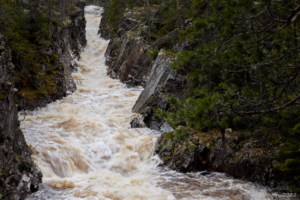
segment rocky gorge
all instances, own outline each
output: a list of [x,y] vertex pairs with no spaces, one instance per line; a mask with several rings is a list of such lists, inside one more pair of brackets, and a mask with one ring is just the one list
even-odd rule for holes
[[30,193],[37,191],[42,180],[42,174],[37,170],[31,157],[32,153],[26,143],[24,137],[22,130],[20,128],[20,123],[18,119],[16,102],[15,98],[17,90],[15,87],[15,77],[14,66],[12,63],[10,50],[6,45],[4,36],[0,35],[0,68],[0,93],[1,91],[0,102],[1,107],[0,112],[0,171],[1,169],[0,178],[0,199],[23,199]]
[[[277,153],[272,144],[266,144],[267,138],[262,138],[260,134],[235,131],[228,127],[225,132],[225,138],[222,138],[221,130],[215,129],[205,132],[189,129],[184,126],[172,127],[166,123],[163,119],[159,118],[155,112],[157,108],[169,111],[173,109],[167,99],[171,96],[179,99],[183,99],[188,85],[186,78],[188,72],[180,69],[177,71],[173,70],[172,65],[177,59],[168,54],[164,48],[165,43],[176,40],[177,34],[163,36],[162,38],[152,39],[152,45],[148,45],[147,27],[149,25],[142,20],[138,21],[132,17],[132,13],[139,12],[135,10],[127,10],[122,20],[117,29],[107,26],[106,18],[106,14],[103,12],[99,33],[104,39],[111,39],[105,54],[108,68],[108,75],[113,78],[119,79],[129,87],[142,86],[144,89],[132,109],[133,112],[140,114],[140,116],[133,119],[130,124],[132,128],[138,128],[147,127],[154,130],[163,132],[156,143],[155,152],[162,160],[161,166],[184,173],[189,172],[203,171],[212,172],[223,172],[240,179],[257,183],[271,187],[274,191],[283,192],[287,192],[288,188],[283,181],[276,180],[277,172],[275,168],[276,161],[275,157]],[[179,42],[173,45],[173,49],[178,52],[195,45],[187,42]],[[151,17],[151,28],[154,28],[159,20],[159,9],[151,11],[155,14]],[[184,140],[179,140],[175,135],[174,129],[184,129],[187,133]],[[156,46],[160,49],[154,57],[147,53],[151,48]]]
[[[227,199],[269,199],[266,190],[250,182],[271,186],[275,192],[287,192],[288,188],[276,179],[275,158],[277,153],[273,145],[264,143],[267,139],[258,134],[233,130],[229,127],[224,131],[217,129],[201,131],[190,128],[183,122],[178,126],[171,126],[157,114],[156,109],[175,111],[169,101],[169,96],[184,99],[189,84],[186,78],[188,73],[185,69],[174,70],[173,65],[178,60],[165,49],[173,48],[176,53],[187,49],[196,44],[188,42],[179,42],[177,29],[163,36],[152,35],[150,46],[147,34],[148,26],[159,27],[160,15],[158,6],[153,6],[150,24],[144,18],[137,20],[132,17],[140,12],[145,12],[144,7],[137,10],[127,10],[118,28],[113,30],[107,23],[106,12],[102,13],[102,20],[100,24],[101,7],[85,6],[84,1],[78,1],[61,25],[54,21],[51,25],[51,44],[45,49],[41,48],[32,69],[24,67],[21,63],[14,60],[5,38],[0,34],[0,159],[0,199],[24,199],[29,195],[28,199],[40,200],[49,199],[122,199],[126,200],[139,199]],[[176,135],[182,130],[184,137]],[[41,1],[40,8],[46,5]],[[189,19],[185,25],[189,25]]]
[[[37,75],[33,73],[19,61],[14,59],[6,38],[0,34],[0,134],[0,199],[13,199],[17,200],[25,199],[28,194],[35,192],[39,189],[39,185],[42,181],[42,174],[37,168],[33,160],[32,155],[34,148],[26,143],[23,133],[20,127],[20,122],[18,118],[18,111],[31,110],[46,106],[49,103],[60,99],[76,90],[76,85],[71,74],[77,67],[75,62],[86,43],[85,32],[84,1],[78,1],[74,9],[73,14],[67,17],[65,23],[59,25],[54,22],[50,27],[52,44],[46,49],[41,48],[40,55],[45,55],[51,65],[41,61],[41,56],[36,58],[37,63],[34,69]],[[45,91],[40,91],[42,87]]]
[[[77,1],[76,5],[72,8],[73,12],[67,17],[63,23],[52,22],[50,26],[50,36],[52,43],[45,49],[40,49],[40,57],[37,57],[37,78],[31,74],[29,70],[24,67],[19,63],[17,63],[17,74],[16,75],[18,79],[18,96],[23,100],[19,105],[18,109],[32,110],[38,107],[43,107],[51,102],[64,97],[70,94],[76,90],[76,85],[71,74],[78,69],[75,60],[79,58],[80,53],[86,44],[85,31],[85,26],[86,22],[84,16],[84,11],[85,1]],[[42,60],[45,55],[47,61]]]

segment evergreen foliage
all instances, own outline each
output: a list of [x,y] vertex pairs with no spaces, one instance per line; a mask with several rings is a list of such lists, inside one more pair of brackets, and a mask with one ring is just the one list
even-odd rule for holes
[[56,56],[49,51],[53,45],[51,35],[51,24],[55,24],[59,26],[64,26],[65,21],[63,20],[61,11],[65,10],[68,14],[72,14],[70,7],[74,6],[75,2],[74,0],[68,0],[65,5],[68,9],[62,9],[62,1],[54,0],[41,1],[37,0],[19,1],[4,0],[0,2],[0,32],[7,38],[8,44],[12,51],[12,59],[16,72],[16,86],[19,90],[19,95],[24,95],[27,101],[34,101],[47,94],[51,94],[56,91],[48,88],[56,88],[56,86],[52,80],[47,80],[47,76],[52,76],[55,74],[45,74],[41,69],[41,64],[50,68],[59,64],[59,59],[49,59]]
[[107,8],[107,12],[106,10],[107,16],[107,21],[109,25],[115,29],[117,28],[121,21],[123,17],[124,12],[126,7],[125,6],[125,1],[116,0],[112,0]]
[[244,0],[238,1],[218,0],[192,0],[192,10],[187,16],[193,19],[193,24],[180,34],[183,40],[187,39],[199,43],[195,48],[177,53],[177,65],[174,69],[182,67],[189,72],[188,79],[190,86],[186,100],[180,101],[170,96],[169,100],[175,111],[171,112],[157,110],[157,114],[165,119],[175,127],[182,124],[198,130],[206,130],[214,128],[233,128],[237,130],[259,130],[263,133],[272,135],[275,145],[280,145],[279,149],[277,168],[282,171],[282,177],[288,178],[294,192],[299,192],[300,171],[298,165],[300,161],[300,153],[299,114],[298,107],[300,98],[299,83],[299,36],[300,32],[297,18],[300,8],[296,1],[272,1],[268,0],[256,1]]
[[[282,173],[282,177],[288,178],[294,192],[299,192],[300,173],[297,167],[300,161],[300,143],[299,120],[300,114],[298,109],[300,101],[299,78],[300,69],[299,62],[299,38],[300,33],[298,16],[300,12],[299,2],[287,0],[278,1],[266,0],[255,1],[249,0],[166,0],[158,2],[150,1],[151,6],[159,5],[160,21],[160,26],[155,29],[151,29],[151,38],[157,40],[176,28],[180,29],[180,37],[182,42],[189,42],[194,43],[189,49],[173,54],[176,59],[173,69],[182,70],[188,73],[187,79],[190,85],[184,100],[179,100],[171,96],[167,97],[172,108],[167,111],[158,109],[156,113],[177,129],[175,139],[181,140],[187,135],[185,130],[192,129],[206,131],[216,128],[222,129],[223,135],[226,128],[231,128],[245,132],[259,132],[261,136],[265,134],[269,136],[270,140],[278,150],[277,167]],[[109,22],[115,30],[122,19],[126,7],[137,11],[139,6],[145,6],[147,1],[135,0],[113,0],[108,2],[106,12],[109,16]],[[172,53],[172,45],[166,44],[149,50],[148,54],[153,58],[162,46]],[[139,18],[146,17],[145,11],[139,13]]]

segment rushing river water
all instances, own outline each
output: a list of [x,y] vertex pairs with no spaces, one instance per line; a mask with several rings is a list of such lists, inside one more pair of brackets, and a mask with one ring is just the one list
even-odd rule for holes
[[89,5],[86,9],[86,16],[87,24],[86,31],[88,43],[77,64],[79,68],[78,73],[72,74],[78,83],[78,90],[73,94],[61,100],[50,104],[46,107],[27,113],[26,119],[21,125],[27,142],[33,150],[35,162],[43,174],[43,183],[40,190],[26,199],[69,200],[79,199],[96,200],[165,200],[182,199],[195,200],[222,199],[251,200],[269,199],[266,191],[257,189],[253,184],[237,180],[220,173],[213,173],[206,175],[199,173],[192,173],[182,174],[157,167],[160,161],[158,157],[153,154],[154,147],[158,134],[148,129],[130,129],[129,122],[134,115],[130,112],[141,91],[141,88],[128,89],[125,85],[118,81],[107,77],[104,54],[109,41],[98,38],[97,32],[100,21],[100,15],[96,13],[97,7]]

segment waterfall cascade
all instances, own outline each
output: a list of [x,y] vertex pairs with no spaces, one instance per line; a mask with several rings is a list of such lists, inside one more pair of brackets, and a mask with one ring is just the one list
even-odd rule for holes
[[34,158],[38,167],[44,175],[42,189],[27,199],[51,199],[55,200],[62,199],[80,199],[97,200],[101,199],[126,200],[160,200],[187,199],[191,200],[198,199],[268,199],[267,191],[255,189],[255,185],[231,178],[224,174],[218,173],[213,173],[206,175],[199,173],[192,173],[182,174],[157,167],[160,161],[158,157],[153,154],[155,144],[158,134],[146,128],[136,129],[130,129],[129,122],[134,115],[131,110],[140,93],[142,88],[127,89],[120,81],[107,78],[104,54],[108,43],[97,35],[98,27],[100,22],[99,7],[89,6],[85,9],[87,18],[86,31],[88,42],[77,64],[79,68],[78,73],[74,73],[73,78],[77,81],[78,90],[73,94],[61,100],[50,104],[44,108],[27,113],[26,119],[21,124],[27,142],[34,153]]

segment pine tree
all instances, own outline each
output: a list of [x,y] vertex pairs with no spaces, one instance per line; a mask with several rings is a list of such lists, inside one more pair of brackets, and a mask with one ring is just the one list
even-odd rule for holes
[[[258,1],[242,0],[238,1],[218,0],[193,0],[190,11],[187,15],[194,23],[185,30],[180,32],[183,40],[187,39],[197,44],[191,49],[176,54],[177,62],[173,69],[183,68],[190,73],[187,78],[190,86],[186,99],[181,101],[171,97],[168,99],[172,106],[173,112],[157,110],[157,114],[162,117],[175,128],[183,124],[188,128],[193,128],[199,130],[208,130],[214,128],[219,128],[223,130],[230,127],[239,130],[257,130],[270,135],[275,139],[275,144],[281,145],[277,168],[282,170],[283,177],[290,177],[290,184],[294,184],[294,191],[298,192],[300,172],[297,166],[300,161],[299,153],[300,143],[297,120],[300,116],[298,110],[300,101],[299,80],[300,68],[298,64],[300,60],[299,50],[300,46],[298,40],[300,32],[297,21],[300,8],[296,2],[287,0],[279,1]],[[174,11],[170,10],[163,16],[169,19],[163,23],[173,25],[174,17]],[[182,130],[178,130],[178,134],[182,134]]]

